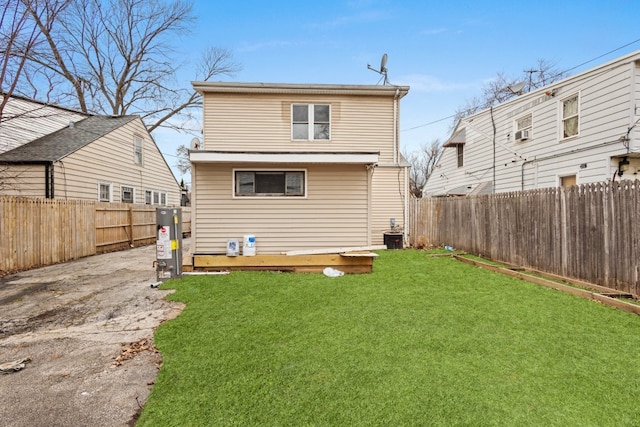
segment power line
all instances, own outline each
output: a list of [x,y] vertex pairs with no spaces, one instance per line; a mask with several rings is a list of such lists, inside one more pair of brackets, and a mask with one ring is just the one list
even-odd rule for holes
[[[591,59],[580,64],[565,70],[558,74],[562,74],[567,73],[583,66],[604,57],[627,47],[636,43],[640,42],[639,38],[624,45]],[[426,123],[409,128],[400,130],[402,132],[409,131],[428,126],[453,118],[457,115],[455,114],[449,116]]]

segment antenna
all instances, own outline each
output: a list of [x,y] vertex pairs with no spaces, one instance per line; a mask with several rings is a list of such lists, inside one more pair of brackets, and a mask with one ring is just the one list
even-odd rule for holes
[[385,85],[389,84],[386,65],[388,57],[388,56],[385,52],[382,56],[380,65],[380,69],[378,70],[372,67],[371,65],[367,64],[367,68],[383,76],[383,85]]
[[191,141],[190,146],[191,150],[200,150],[201,148],[201,144],[200,140],[196,137],[194,137]]

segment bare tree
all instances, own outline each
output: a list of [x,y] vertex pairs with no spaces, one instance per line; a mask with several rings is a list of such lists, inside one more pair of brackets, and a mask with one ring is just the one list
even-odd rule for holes
[[404,156],[411,165],[410,178],[409,184],[411,193],[415,198],[422,198],[422,191],[427,181],[432,173],[437,162],[442,152],[443,148],[440,140],[436,139],[429,144],[425,143],[416,151],[409,153],[403,153]]
[[189,156],[189,150],[187,146],[183,145],[179,145],[176,150],[176,154],[177,160],[176,166],[180,172],[184,175],[191,172],[191,166]]
[[2,121],[4,109],[9,99],[16,89],[22,79],[29,79],[25,72],[25,66],[29,57],[38,44],[41,34],[37,24],[31,19],[32,13],[36,14],[39,20],[45,28],[51,28],[61,11],[68,6],[71,0],[11,0],[4,2],[0,8],[0,96],[0,122]]
[[509,78],[502,73],[498,73],[495,78],[485,84],[482,88],[482,95],[469,100],[462,106],[457,109],[451,126],[451,130],[459,120],[480,111],[509,100],[517,96],[548,85],[565,77],[566,73],[555,69],[555,63],[549,61],[544,59],[538,59],[535,66],[523,71],[523,74],[518,77]]
[[[183,123],[189,120],[192,109],[201,105],[201,98],[193,89],[181,87],[176,83],[176,75],[187,58],[180,59],[180,54],[174,50],[174,41],[188,32],[193,19],[191,2],[180,0],[159,1],[153,0],[73,0],[56,26],[47,25],[39,12],[40,2],[36,0],[23,0],[28,6],[30,16],[46,42],[26,55],[31,77],[25,90],[35,91],[44,88],[50,100],[65,105],[72,104],[83,112],[120,115],[135,114],[142,116],[150,132],[160,126],[181,129]],[[197,79],[206,80],[221,74],[232,74],[241,69],[227,50],[211,48],[205,52],[198,67]],[[183,121],[176,120],[183,115]]]

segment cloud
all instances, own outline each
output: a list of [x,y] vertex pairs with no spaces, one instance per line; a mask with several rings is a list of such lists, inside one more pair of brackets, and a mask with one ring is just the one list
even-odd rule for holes
[[252,52],[261,50],[265,49],[269,49],[294,46],[303,44],[303,43],[286,40],[269,40],[265,41],[260,41],[251,43],[249,42],[245,42],[241,43],[238,47],[238,52]]
[[402,76],[401,78],[392,80],[394,84],[405,85],[410,86],[412,91],[427,92],[451,92],[474,89],[477,89],[482,86],[482,82],[478,81],[470,82],[450,82],[444,81],[437,77],[431,75],[421,74],[413,74]]
[[321,29],[341,27],[357,24],[377,22],[389,19],[391,15],[388,12],[372,10],[349,15],[338,16],[330,20],[324,21],[325,22],[311,24],[310,27],[314,29]]

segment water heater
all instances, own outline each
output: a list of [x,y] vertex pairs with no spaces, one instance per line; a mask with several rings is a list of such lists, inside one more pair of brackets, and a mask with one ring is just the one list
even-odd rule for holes
[[158,282],[174,278],[181,278],[182,274],[182,221],[180,208],[158,208],[156,211],[156,259],[155,264]]

